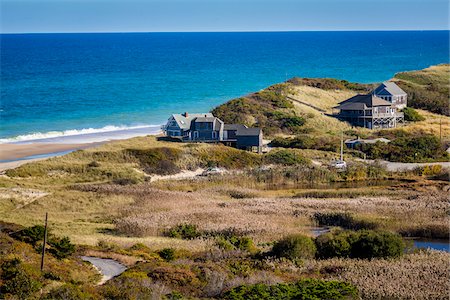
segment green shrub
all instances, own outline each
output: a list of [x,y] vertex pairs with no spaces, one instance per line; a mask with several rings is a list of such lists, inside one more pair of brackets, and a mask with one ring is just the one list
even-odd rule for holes
[[330,233],[326,233],[319,236],[315,239],[317,250],[317,257],[323,259],[335,257],[349,257],[351,252],[351,240],[348,232],[343,232],[338,234]]
[[406,107],[401,111],[404,113],[404,117],[405,121],[412,121],[410,122],[422,121],[426,119],[421,115],[414,109],[410,107]]
[[279,299],[287,300],[292,299],[306,299],[310,300],[331,299],[359,299],[359,295],[356,287],[346,282],[332,281],[327,281],[316,279],[304,279],[294,283],[282,283],[274,285],[259,284],[251,285],[244,285],[236,287],[228,291],[223,294],[223,299],[237,300],[258,299],[268,299],[272,300]]
[[59,259],[63,259],[68,257],[74,253],[75,251],[75,245],[71,243],[69,238],[68,237],[64,237],[60,239],[56,239],[49,241],[50,246],[52,247],[48,250],[52,255]]
[[310,161],[295,151],[282,149],[284,150],[280,150],[272,151],[264,156],[264,159],[266,163],[278,164],[283,165],[287,165],[308,164],[309,162]]
[[60,281],[61,280],[60,276],[57,275],[51,272],[45,272],[43,275],[44,278],[47,279],[56,281]]
[[304,134],[291,138],[278,137],[271,141],[271,146],[274,147],[292,148],[301,149],[312,149],[326,151],[337,152],[339,151],[340,143],[339,138],[331,136],[315,136]]
[[176,258],[175,251],[173,248],[165,248],[161,250],[158,253],[160,257],[169,262],[174,260]]
[[398,257],[402,255],[405,249],[405,244],[402,239],[399,235],[388,232],[372,231],[364,230],[357,233],[357,235],[352,242],[351,248],[351,252],[350,256],[354,258],[379,258]]
[[15,233],[11,235],[14,238],[32,245],[34,245],[39,241],[43,240],[44,238],[45,230],[44,226],[40,225],[34,225],[36,226],[28,227]]
[[50,291],[47,295],[46,295],[41,299],[48,300],[88,300],[95,299],[96,297],[88,292],[82,290],[80,287],[73,284],[65,284],[63,285],[58,287],[51,290]]
[[32,276],[24,269],[22,263],[19,259],[15,258],[13,259],[4,261],[1,266],[1,280],[2,284],[0,287],[0,296],[7,298],[7,299],[12,297],[5,297],[7,295],[12,295],[17,297],[17,299],[27,299],[33,294],[38,291],[41,285],[38,281],[34,280]]
[[357,149],[367,154],[368,158],[373,159],[382,159],[397,162],[417,162],[442,161],[448,159],[448,154],[438,138],[434,135],[430,134],[424,134],[417,136],[412,136],[399,130],[398,133],[400,135],[388,144],[380,142],[373,144],[367,144],[356,146]]
[[132,277],[126,276],[124,272],[123,275],[117,277],[113,279],[108,281],[105,285],[101,287],[101,292],[103,299],[112,300],[150,299],[157,299],[157,297],[153,297],[153,291],[151,287],[153,281],[146,276]]
[[275,243],[272,249],[272,254],[278,257],[282,257],[290,259],[305,258],[313,258],[316,253],[316,246],[311,238],[303,235],[292,235],[285,238]]
[[348,231],[340,231],[332,233],[328,233],[320,236],[315,239],[317,250],[317,258],[346,257],[366,259],[377,258],[395,258],[401,256],[405,250],[405,243],[399,235],[383,231],[361,230],[356,232]]
[[196,225],[190,224],[180,224],[169,230],[167,233],[168,236],[174,238],[188,239],[192,239],[196,238],[200,236],[200,232],[198,230]]
[[181,300],[186,298],[180,293],[176,291],[172,291],[171,293],[164,295],[166,296],[162,299],[173,300]]
[[231,231],[227,231],[216,235],[217,246],[222,249],[227,250],[240,250],[250,252],[255,252],[256,248],[253,241],[250,237],[240,236],[235,233]]

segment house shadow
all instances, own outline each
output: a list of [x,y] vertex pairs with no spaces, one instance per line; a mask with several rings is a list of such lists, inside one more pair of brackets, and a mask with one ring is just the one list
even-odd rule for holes
[[159,136],[161,137],[157,137],[157,141],[172,142],[176,142],[181,143],[182,141],[181,139],[168,136]]

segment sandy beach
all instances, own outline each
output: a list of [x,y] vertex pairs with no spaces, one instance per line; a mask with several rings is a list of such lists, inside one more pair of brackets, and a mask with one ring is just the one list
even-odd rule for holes
[[22,144],[0,144],[0,172],[8,169],[15,168],[26,163],[34,161],[41,160],[54,156],[61,155],[71,151],[82,149],[95,146],[101,143],[68,144],[46,143],[39,143]]

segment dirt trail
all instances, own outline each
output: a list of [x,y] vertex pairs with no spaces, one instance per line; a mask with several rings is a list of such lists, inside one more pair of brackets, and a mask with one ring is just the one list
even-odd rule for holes
[[95,257],[85,256],[81,256],[82,260],[90,262],[102,275],[102,280],[97,284],[102,285],[107,281],[119,275],[124,272],[127,268],[126,266],[114,260]]

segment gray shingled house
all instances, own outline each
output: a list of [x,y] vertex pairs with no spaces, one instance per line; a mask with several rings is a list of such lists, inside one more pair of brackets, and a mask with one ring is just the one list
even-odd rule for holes
[[407,105],[407,93],[404,91],[397,85],[393,82],[385,81],[380,85],[373,91],[373,95],[374,95],[382,99],[392,103],[394,105],[400,110],[406,107]]
[[162,127],[166,135],[172,138],[176,138],[186,142],[199,142],[220,143],[241,149],[261,152],[263,144],[262,131],[260,128],[250,128],[241,124],[224,124],[224,122],[210,113],[196,114],[191,114],[187,113],[181,114],[173,114],[168,120],[167,124]]
[[360,126],[371,129],[380,128],[391,128],[395,127],[400,123],[404,123],[404,117],[403,113],[398,111],[398,107],[389,101],[382,99],[372,94],[362,95],[360,94],[341,102],[339,106],[333,107],[338,111],[336,115],[341,120],[346,121],[355,126]]

